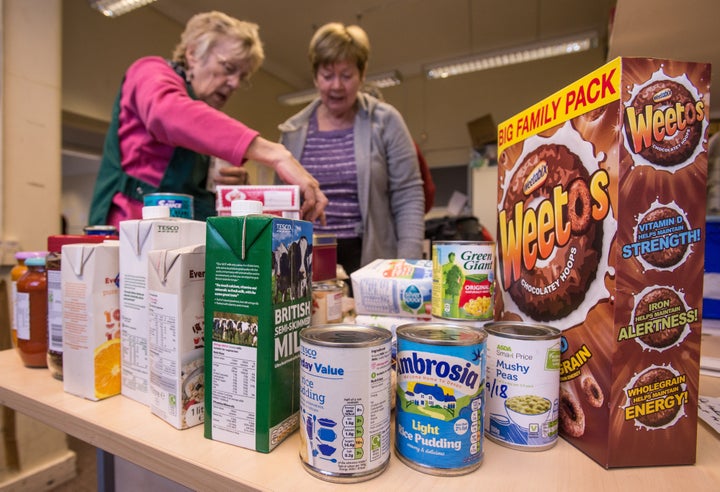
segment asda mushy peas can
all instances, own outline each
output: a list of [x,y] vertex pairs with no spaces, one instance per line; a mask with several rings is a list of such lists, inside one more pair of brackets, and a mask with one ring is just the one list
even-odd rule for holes
[[414,323],[400,326],[396,329],[397,347],[396,367],[397,373],[395,450],[398,457],[411,468],[429,474],[447,476],[469,473],[479,467],[483,458],[483,426],[485,373],[485,351],[486,335],[483,330],[445,323]]
[[367,480],[380,474],[387,466],[390,456],[391,386],[391,367],[392,335],[388,329],[358,325],[328,324],[305,328],[300,333],[300,454],[304,467],[314,476],[331,482],[346,483]]
[[560,346],[560,330],[539,324],[500,321],[485,324],[484,328],[488,335],[487,346],[487,406],[485,420],[485,432],[489,439],[512,448],[528,451],[537,451],[547,449],[555,445],[558,437]]
[[455,320],[493,320],[495,284],[494,273],[495,243],[484,241],[480,242],[468,241],[449,241],[447,242],[432,242],[432,266],[433,270],[432,287],[432,316]]

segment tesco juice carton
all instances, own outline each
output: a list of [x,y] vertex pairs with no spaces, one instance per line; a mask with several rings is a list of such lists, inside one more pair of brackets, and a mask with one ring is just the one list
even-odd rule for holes
[[109,240],[98,244],[73,244],[61,246],[63,259],[61,269],[62,299],[63,361],[64,391],[95,401],[119,394],[121,387],[120,323],[119,298],[119,242]]
[[153,250],[148,253],[149,349],[150,407],[152,412],[178,429],[185,429],[202,423],[204,418],[204,307],[205,243],[176,249]]
[[169,216],[169,207],[157,207],[143,207],[144,217],[149,210],[154,214],[159,211],[156,217],[124,221],[119,223],[120,253],[120,298],[122,339],[122,394],[146,405],[150,404],[149,379],[148,334],[149,314],[148,310],[147,287],[148,266],[147,253],[155,249],[172,249],[195,244],[202,242],[205,234],[205,222]]

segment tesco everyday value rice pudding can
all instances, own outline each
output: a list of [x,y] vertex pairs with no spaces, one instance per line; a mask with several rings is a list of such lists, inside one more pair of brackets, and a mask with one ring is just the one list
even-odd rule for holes
[[485,432],[488,438],[500,444],[516,449],[528,451],[538,451],[550,448],[557,443],[558,429],[560,371],[560,330],[544,325],[521,322],[499,322],[485,323],[484,328],[488,335],[487,346],[487,410],[485,418]]
[[402,325],[396,329],[397,345],[396,368],[397,372],[395,449],[398,457],[411,468],[429,474],[447,476],[466,474],[478,468],[483,460],[483,426],[485,375],[485,345],[487,336],[483,330],[453,324],[428,322]]
[[495,283],[494,275],[495,243],[488,241],[443,241],[432,243],[432,316],[455,320],[492,320],[494,313],[494,299]]
[[300,456],[307,471],[317,478],[338,483],[352,483],[370,479],[380,474],[388,466],[390,453],[391,391],[391,366],[392,336],[390,331],[383,328],[343,324],[326,324],[304,328],[300,333]]

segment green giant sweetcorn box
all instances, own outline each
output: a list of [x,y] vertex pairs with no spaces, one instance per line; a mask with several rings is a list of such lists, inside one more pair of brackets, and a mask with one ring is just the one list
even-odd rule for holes
[[288,219],[267,215],[250,215],[237,217],[212,217],[207,220],[205,296],[205,363],[206,371],[205,416],[205,437],[262,452],[269,452],[298,427],[299,397],[299,331],[311,323],[311,264],[313,227],[310,222]]

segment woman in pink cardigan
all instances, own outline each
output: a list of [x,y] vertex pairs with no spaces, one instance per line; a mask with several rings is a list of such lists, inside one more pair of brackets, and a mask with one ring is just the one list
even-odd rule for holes
[[[258,132],[219,111],[231,96],[262,64],[264,56],[257,25],[235,19],[219,12],[196,14],[189,20],[170,61],[152,56],[138,59],[127,71],[115,103],[90,210],[89,225],[108,224],[117,226],[120,221],[141,218],[143,198],[147,193],[164,192],[189,194],[194,197],[194,218],[200,220],[215,214],[215,197],[207,188],[209,156],[215,156],[240,167],[248,158],[272,168],[284,183],[300,185],[303,200],[301,214],[307,220],[324,222],[324,211],[327,201],[317,182],[282,145],[261,137]],[[231,166],[220,170],[219,184],[234,184],[240,182],[244,172],[243,168]]]

